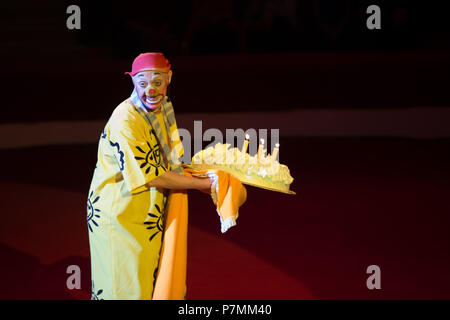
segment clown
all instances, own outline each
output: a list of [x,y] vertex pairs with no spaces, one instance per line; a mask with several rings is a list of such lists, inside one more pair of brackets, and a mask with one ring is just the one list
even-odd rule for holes
[[91,258],[92,286],[92,299],[153,299],[156,280],[162,270],[158,270],[161,266],[160,259],[165,225],[167,217],[166,211],[169,195],[177,190],[196,189],[206,191],[211,189],[211,178],[197,178],[184,174],[178,159],[184,153],[178,133],[173,107],[166,95],[172,76],[171,66],[162,53],[143,53],[134,60],[131,72],[126,72],[131,76],[134,87],[131,97],[122,102],[113,112],[101,135],[98,146],[98,160],[90,187],[87,208],[87,219]]

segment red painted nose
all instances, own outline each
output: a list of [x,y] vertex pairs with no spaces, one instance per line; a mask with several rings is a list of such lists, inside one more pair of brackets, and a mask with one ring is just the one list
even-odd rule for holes
[[147,91],[147,95],[152,96],[156,94],[156,90],[154,89],[150,89]]

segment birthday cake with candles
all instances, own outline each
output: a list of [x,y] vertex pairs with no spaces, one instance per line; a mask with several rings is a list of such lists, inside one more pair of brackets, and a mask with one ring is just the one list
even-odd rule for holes
[[290,173],[289,168],[285,165],[281,164],[276,160],[278,149],[271,155],[265,155],[261,147],[256,155],[252,156],[246,152],[246,148],[242,151],[237,148],[230,148],[230,144],[217,143],[213,147],[209,147],[196,153],[192,158],[192,163],[188,166],[199,171],[214,169],[212,170],[221,170],[229,173],[239,179],[242,183],[270,190],[291,194],[296,194],[290,190],[290,185],[294,180]]

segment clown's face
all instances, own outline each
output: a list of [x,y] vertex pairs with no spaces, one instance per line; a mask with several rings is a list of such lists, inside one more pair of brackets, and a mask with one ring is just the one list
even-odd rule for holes
[[134,85],[141,100],[146,107],[151,110],[154,110],[158,109],[167,93],[167,88],[171,80],[172,70],[167,73],[156,71],[143,71],[138,73],[132,77]]

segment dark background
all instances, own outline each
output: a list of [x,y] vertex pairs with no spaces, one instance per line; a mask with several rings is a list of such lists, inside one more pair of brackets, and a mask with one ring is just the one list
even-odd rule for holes
[[[449,27],[443,2],[318,0],[200,1],[170,1],[74,1],[48,1],[41,3],[26,1],[2,2],[0,9],[2,20],[1,60],[3,65],[2,90],[7,107],[3,109],[1,122],[23,122],[47,120],[65,120],[102,119],[121,101],[131,93],[131,81],[122,73],[129,69],[133,59],[141,52],[162,51],[168,56],[174,68],[174,78],[169,92],[178,112],[234,110],[234,112],[271,110],[274,105],[282,109],[353,108],[393,108],[439,106],[450,106],[446,81],[450,70],[448,51],[450,47]],[[370,3],[382,6],[382,30],[367,30],[365,9]],[[66,25],[66,7],[77,3],[81,8],[81,30],[67,30]],[[26,115],[15,104],[21,96],[26,96]]]

